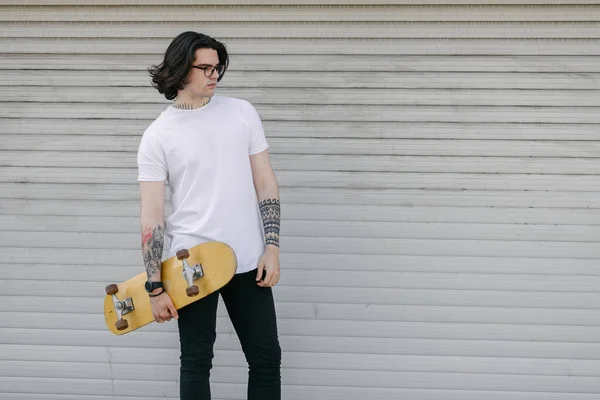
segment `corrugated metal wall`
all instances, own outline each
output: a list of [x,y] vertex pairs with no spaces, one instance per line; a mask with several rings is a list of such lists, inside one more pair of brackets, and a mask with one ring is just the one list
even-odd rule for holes
[[[176,398],[178,393],[178,342],[175,324],[157,325],[117,338],[106,330],[101,312],[104,286],[142,271],[135,155],[142,131],[166,104],[150,85],[145,68],[159,61],[171,38],[186,29],[203,31],[227,42],[233,63],[218,92],[254,102],[263,118],[281,188],[283,207],[282,280],[276,291],[284,364],[284,399],[475,400],[592,400],[600,397],[600,178],[600,5],[482,1],[453,1],[358,2],[261,1],[262,5],[189,1],[128,1],[38,1],[4,1],[0,9],[0,102],[0,399],[37,400]],[[214,399],[244,399],[246,370],[235,334],[221,306],[213,382]]]

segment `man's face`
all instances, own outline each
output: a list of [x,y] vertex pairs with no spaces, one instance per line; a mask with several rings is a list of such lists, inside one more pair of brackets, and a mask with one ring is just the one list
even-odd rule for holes
[[219,63],[218,54],[216,50],[207,48],[196,49],[195,55],[195,59],[192,65],[195,67],[208,67],[205,74],[205,70],[196,68],[191,68],[187,79],[188,84],[185,86],[184,91],[195,97],[213,97],[219,75],[216,69],[211,67],[216,67]]

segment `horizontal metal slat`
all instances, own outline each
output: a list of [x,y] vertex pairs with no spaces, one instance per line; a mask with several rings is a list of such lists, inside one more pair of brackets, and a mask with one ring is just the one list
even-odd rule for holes
[[[278,332],[282,335],[353,337],[404,338],[470,340],[547,341],[598,343],[599,327],[593,326],[529,325],[511,325],[503,324],[504,329],[498,329],[497,324],[402,322],[381,321],[303,320],[277,318]],[[68,329],[79,330],[83,333],[93,330],[106,330],[109,335],[102,313],[94,315],[84,315],[49,313],[8,313],[0,312],[0,328],[36,329]],[[228,319],[217,318],[217,329],[220,333],[235,335],[235,330]],[[158,327],[156,323],[153,327],[155,331],[170,331],[174,328]]]
[[[346,219],[339,221],[317,220],[308,221],[283,218],[282,222],[287,236],[311,236],[345,238],[389,238],[428,239],[493,240],[594,242],[600,235],[600,226],[589,225],[527,224],[490,224],[465,222],[465,223],[365,221],[352,221],[352,216],[348,215]],[[0,224],[5,232],[31,232],[35,234],[46,232],[60,232],[135,234],[140,232],[139,216],[119,217],[108,216],[98,217],[66,216],[42,216],[0,215]]]
[[323,7],[290,5],[285,7],[252,6],[236,7],[205,5],[183,6],[175,8],[169,8],[162,3],[160,7],[149,5],[113,7],[90,6],[82,7],[40,7],[33,6],[26,9],[17,7],[5,7],[0,14],[0,20],[5,21],[148,21],[156,22],[177,21],[299,21],[469,21],[597,21],[600,14],[600,9],[594,5],[502,5],[477,6],[473,5],[438,5],[434,8],[430,5],[382,6],[366,6],[361,1],[361,5],[327,6]]
[[[340,387],[346,387],[350,385],[367,388],[376,388],[385,385],[389,388],[416,388],[445,390],[451,389],[474,390],[468,388],[468,381],[478,381],[472,386],[477,390],[498,390],[510,382],[514,391],[530,391],[542,386],[548,391],[568,393],[593,393],[598,389],[593,377],[563,376],[546,376],[507,374],[487,375],[463,373],[448,374],[437,372],[414,372],[370,370],[356,371],[348,368],[342,371],[331,370],[320,368],[290,369],[289,384]],[[49,377],[59,379],[93,379],[120,382],[113,377],[127,375],[131,376],[130,385],[145,381],[157,368],[153,365],[137,364],[133,370],[129,366],[117,364],[113,365],[103,364],[42,362],[37,363],[14,361],[9,361],[0,365],[0,372],[9,376],[23,376],[29,378]],[[219,382],[230,382],[243,385],[247,378],[247,371],[242,367],[221,367],[215,366],[210,379]],[[169,385],[179,374],[177,368],[172,368],[155,380]],[[360,358],[356,357],[354,362],[359,362]]]
[[[317,221],[363,221],[461,223],[531,224],[584,225],[600,225],[600,210],[594,209],[511,207],[435,206],[367,204],[356,205],[350,204],[295,203],[290,199],[286,199],[283,205],[285,209],[285,218],[296,220]],[[0,215],[19,216],[65,216],[130,217],[138,217],[140,210],[139,199],[123,200],[96,200],[66,199],[61,200],[39,199],[3,199],[0,203]],[[169,202],[167,200],[166,209],[167,216],[171,213]]]
[[[229,72],[238,70],[253,71],[308,71],[321,72],[325,71],[400,72],[412,71],[465,72],[532,72],[536,73],[569,72],[600,72],[600,61],[598,56],[575,56],[559,55],[555,56],[523,55],[516,57],[508,57],[488,55],[474,56],[394,55],[367,56],[353,55],[312,55],[308,57],[304,55],[284,54],[271,55],[267,54],[242,54],[232,53]],[[159,56],[154,54],[55,54],[51,58],[38,54],[3,54],[3,61],[0,65],[0,70],[54,70],[135,71],[146,75],[146,68],[159,61]]]
[[[542,192],[536,192],[520,190],[499,190],[498,188],[481,190],[473,189],[467,190],[413,189],[384,189],[362,188],[313,188],[309,191],[301,187],[280,187],[281,198],[294,203],[313,204],[382,205],[424,206],[489,207],[497,207],[501,208],[514,207],[531,208],[596,209],[600,208],[600,198],[597,191],[583,192],[572,192],[548,189]],[[0,182],[0,197],[7,199],[95,200],[119,201],[139,199],[139,187],[137,183],[127,184],[106,184],[90,183],[86,184],[68,183],[64,184]]]
[[[600,90],[582,90],[488,89],[400,89],[343,89],[333,88],[327,89],[301,88],[234,88],[225,86],[219,89],[218,95],[244,99],[256,105],[265,104],[317,104],[326,106],[335,105],[389,105],[422,106],[530,106],[534,107],[553,106],[587,107],[600,106]],[[4,101],[15,102],[56,103],[64,102],[129,104],[142,103],[153,103],[166,105],[172,103],[159,95],[153,87],[103,87],[43,86],[24,90],[19,86],[4,86]]]
[[[597,326],[600,320],[599,310],[509,307],[484,307],[399,305],[312,303],[298,303],[279,301],[275,304],[278,318],[305,320],[303,319],[389,321],[453,323],[481,323],[519,325],[560,325]],[[97,298],[65,297],[0,296],[0,312],[69,313],[73,310],[72,303],[76,302],[79,314],[95,314],[99,312]],[[3,360],[79,361],[100,362],[107,356],[105,350],[100,347],[100,354],[96,354],[96,348],[90,348],[90,354],[85,354],[52,352],[48,349],[42,353],[18,354],[6,351],[7,345],[0,345],[0,351]],[[220,300],[217,313],[219,318],[229,318],[224,304]],[[131,362],[124,354],[121,358],[114,354],[111,362],[127,364]],[[147,355],[138,354],[137,362],[142,363],[145,358],[155,359],[154,354]],[[462,370],[459,365],[448,365],[448,371]],[[297,358],[311,357],[304,353],[292,353]],[[288,360],[287,364],[291,367],[300,366]],[[126,354],[134,353],[134,349],[124,349]],[[400,364],[393,368],[401,368]],[[572,370],[573,376],[578,374]]]
[[[524,358],[457,357],[445,356],[401,355],[325,353],[315,352],[308,354],[298,352],[288,351],[285,356],[287,366],[308,368],[313,365],[328,367],[356,369],[378,365],[389,371],[411,371],[481,373],[501,373],[512,374],[516,373],[542,375],[562,375],[567,364],[573,376],[594,376],[598,360],[539,360]],[[130,360],[134,359],[140,364],[154,364],[161,362],[165,365],[178,365],[178,354],[169,349],[155,349],[143,352],[136,349],[124,348],[99,348],[76,346],[66,346],[0,345],[0,351],[6,360],[18,361],[73,362],[87,362],[104,363],[109,356],[113,364],[133,366]],[[213,363],[217,366],[236,365],[232,363],[243,363],[242,356],[239,352],[228,350],[217,350]],[[356,363],[356,357],[361,360]],[[440,366],[447,369],[441,370]]]
[[[282,245],[288,252],[305,252],[310,250],[315,254],[329,254],[344,253],[360,255],[411,255],[497,257],[525,257],[588,258],[600,258],[600,250],[594,242],[538,241],[459,239],[395,239],[387,238],[321,237],[315,235],[310,237],[282,236]],[[77,233],[53,232],[52,234],[35,232],[0,232],[0,236],[3,246],[18,251],[23,248],[37,247],[44,248],[83,249],[95,249],[134,250],[139,248],[140,234]]]
[[[469,357],[522,358],[539,359],[546,362],[550,359],[587,360],[596,360],[600,351],[600,345],[593,343],[541,342],[481,341],[465,341],[461,340],[372,338],[311,336],[280,335],[281,346],[290,352],[302,350],[309,354],[318,352],[329,353],[334,349],[341,353],[388,355],[459,356]],[[57,335],[48,335],[45,330],[0,328],[0,332],[7,343],[20,345],[34,343],[41,345],[106,347],[113,348],[117,351],[127,347],[135,349],[167,349],[172,352],[177,352],[177,332],[173,329],[169,332],[140,331],[137,335],[127,335],[116,338],[104,331],[86,331],[86,335],[81,335],[81,331],[56,330]],[[235,335],[219,334],[215,345],[217,350],[233,350],[240,351],[239,341]]]
[[[430,172],[524,174],[589,175],[600,175],[600,165],[597,158],[575,158],[573,152],[569,152],[569,158],[535,158],[503,157],[421,156],[337,155],[279,154],[276,146],[271,154],[271,162],[276,174],[280,171],[334,171],[393,172]],[[101,152],[90,152],[80,153],[59,151],[46,153],[41,152],[5,151],[0,153],[0,157],[4,160],[0,165],[12,167],[89,168],[137,168],[135,157],[135,153]],[[588,156],[595,152],[589,149]]]
[[[278,171],[277,177],[281,187],[294,188],[329,188],[352,189],[414,189],[445,190],[490,190],[529,191],[547,191],[552,190],[574,192],[596,192],[600,184],[600,175],[586,175],[498,174],[454,173],[439,173],[353,172],[321,171],[316,178],[314,171]],[[137,184],[137,169],[109,168],[77,168],[5,167],[0,179],[1,183],[27,183],[110,184]]]
[[[487,6],[494,5],[541,5],[545,6],[557,4],[558,5],[565,5],[564,0],[368,0],[253,0],[252,5],[285,6],[313,6],[318,5],[323,6],[340,5],[349,6],[383,5],[385,6],[394,5],[398,6],[403,5],[416,5],[420,6],[429,5],[461,6],[470,5],[483,5]],[[122,5],[122,0],[5,0],[5,5],[83,5],[87,6],[110,5]],[[214,2],[210,0],[171,0],[169,4],[176,5],[202,5],[215,6]],[[158,0],[128,0],[128,5],[155,5],[164,6],[164,1]],[[219,5],[230,5],[247,6],[249,0],[220,0]],[[597,4],[595,0],[578,0],[576,4]]]
[[[315,54],[390,55],[469,55],[518,56],[522,55],[583,56],[598,56],[597,39],[378,39],[321,39],[317,38],[307,39],[286,38],[282,39],[230,38],[226,44],[233,54],[301,54],[310,55]],[[59,54],[86,53],[109,54],[156,54],[157,58],[162,55],[170,43],[171,39],[106,39],[102,38],[90,39],[16,39],[0,38],[0,46],[6,54],[29,54],[38,53]],[[8,13],[0,13],[0,18]],[[200,20],[207,18],[203,15]]]
[[[202,30],[226,42],[228,38],[316,38],[358,38],[367,39],[390,38],[472,38],[476,39],[489,38],[577,38],[585,39],[600,38],[600,23],[580,21],[574,22],[514,22],[510,21],[489,23],[473,22],[401,22],[397,21],[359,22],[273,22],[269,21],[255,22],[213,22],[209,20],[202,23]],[[0,22],[0,37],[13,38],[173,38],[181,32],[198,29],[197,24],[172,21],[168,23],[144,22],[91,23],[79,22],[14,22]]]
[[[460,90],[475,89],[564,90],[587,90],[600,88],[600,73],[577,74],[561,73],[514,73],[492,72],[473,73],[447,72],[416,72],[412,71],[398,72],[324,72],[318,73],[303,71],[246,71],[232,70],[227,72],[217,89],[217,96],[222,88],[230,90],[252,89],[257,90],[291,88],[320,90],[325,97],[329,93],[326,89],[397,89],[456,89]],[[22,71],[16,70],[9,70],[0,75],[0,85],[10,87],[19,82],[20,90],[33,96],[38,86],[47,87],[74,87],[80,90],[84,87],[101,87],[105,89],[118,86],[126,93],[128,87],[140,87],[151,88],[148,72],[128,71],[99,71],[79,70],[75,71],[49,70]],[[156,91],[154,98],[160,100],[162,96]],[[115,96],[120,90],[114,90]]]
[[[394,106],[354,105],[340,106],[294,105],[262,105],[255,107],[264,119],[287,121],[349,121],[364,122],[370,121],[391,122],[479,123],[484,122],[505,123],[509,122],[524,123],[532,123],[539,122],[548,123],[573,124],[577,123],[600,124],[600,107],[522,107],[466,106],[462,107],[448,106]],[[0,109],[0,118],[53,118],[57,115],[67,118],[80,119],[123,119],[156,118],[166,107],[156,104],[129,104],[126,108],[119,104],[99,103],[49,103],[42,105],[35,103],[4,103]]]
[[[450,167],[454,162],[476,165],[483,161],[497,167],[506,166],[512,163],[519,165],[519,158],[525,157],[531,163],[529,173],[548,163],[563,162],[564,170],[556,173],[568,173],[569,165],[576,166],[595,161],[600,155],[600,141],[472,140],[422,139],[371,139],[327,138],[327,130],[314,132],[317,138],[268,138],[269,151],[277,161],[287,161],[304,169],[308,168],[303,161],[314,163],[311,169],[318,169],[315,165],[340,165],[346,160],[367,166],[370,160],[399,168],[407,161],[423,164],[447,163]],[[117,137],[110,135],[89,136],[85,135],[0,135],[0,143],[3,165],[30,166],[40,165],[58,167],[97,167],[99,162],[104,167],[118,167],[137,168],[136,157],[142,134],[142,130],[138,135]],[[295,169],[290,165],[281,165],[281,169]],[[589,166],[588,174],[595,172],[594,166]],[[57,164],[43,164],[49,162]]]
[[[272,143],[273,138],[313,138],[317,140],[324,138],[405,139],[513,140],[528,141],[533,140],[539,146],[546,146],[546,141],[586,141],[590,144],[598,139],[600,124],[581,124],[521,123],[492,123],[488,122],[470,123],[383,122],[373,121],[364,122],[354,121],[278,121],[263,118],[263,124],[268,138]],[[142,134],[152,121],[152,117],[136,120],[45,118],[29,117],[25,119],[15,118],[0,119],[3,129],[3,134],[0,138],[4,146],[8,146],[12,143],[19,143],[15,137],[4,138],[5,135],[18,135],[31,146],[38,142],[29,139],[41,134],[45,137],[52,135],[64,135],[68,137],[54,136],[52,141],[44,141],[44,147],[31,147],[31,150],[52,150],[53,141],[69,144],[81,139],[92,146],[102,142],[104,137],[109,137],[120,143],[129,140],[139,140]],[[1,147],[5,149],[15,149],[14,147]],[[61,148],[60,144],[53,148]],[[487,146],[488,149],[496,146]]]

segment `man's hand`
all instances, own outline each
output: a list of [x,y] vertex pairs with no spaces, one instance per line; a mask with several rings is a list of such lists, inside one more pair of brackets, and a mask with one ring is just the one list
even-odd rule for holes
[[[161,323],[165,321],[169,321],[173,318],[178,319],[178,314],[169,295],[165,292],[156,297],[151,297],[150,300],[153,315],[156,322]],[[161,288],[156,291],[159,292],[164,289]]]
[[[264,253],[258,265],[256,280],[258,286],[265,287],[272,287],[276,285],[280,278],[279,246],[271,245],[267,245]],[[262,280],[263,272],[266,272],[266,276]]]

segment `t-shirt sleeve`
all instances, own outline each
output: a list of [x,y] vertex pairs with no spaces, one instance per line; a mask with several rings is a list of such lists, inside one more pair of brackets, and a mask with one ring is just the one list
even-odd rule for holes
[[260,116],[254,107],[250,103],[246,103],[247,106],[245,112],[245,116],[249,129],[250,140],[249,141],[249,155],[257,154],[267,149],[269,146],[266,140],[264,131]]
[[144,134],[142,137],[138,151],[137,157],[138,171],[138,181],[162,181],[167,179],[167,165],[165,157],[159,142],[155,136],[151,136]]

